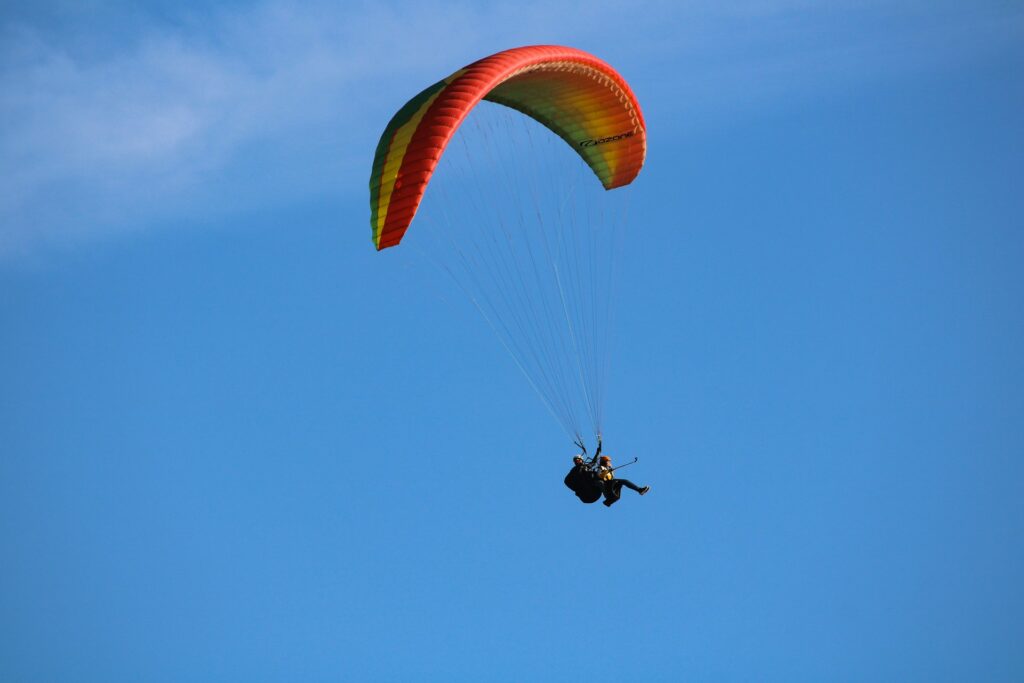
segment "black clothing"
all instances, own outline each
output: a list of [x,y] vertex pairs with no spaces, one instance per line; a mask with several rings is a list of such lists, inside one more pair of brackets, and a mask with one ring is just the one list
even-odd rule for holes
[[603,482],[603,490],[605,498],[605,504],[609,506],[621,498],[621,491],[622,485],[639,493],[642,489],[628,480],[615,478]]
[[593,503],[600,499],[604,488],[596,473],[585,464],[578,464],[573,467],[566,476],[564,480],[565,485],[572,490],[583,503]]

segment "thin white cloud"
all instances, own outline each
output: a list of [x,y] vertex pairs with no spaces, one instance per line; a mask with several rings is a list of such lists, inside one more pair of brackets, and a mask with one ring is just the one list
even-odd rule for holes
[[630,76],[651,112],[685,112],[692,122],[717,120],[725,109],[886,75],[902,69],[927,68],[983,50],[1000,49],[1021,38],[1021,13],[995,8],[963,14],[927,6],[854,3],[793,2],[677,3],[541,2],[483,7],[475,3],[335,4],[274,2],[180,14],[171,20],[135,16],[130,20],[59,26],[12,20],[0,26],[0,158],[6,185],[0,192],[0,259],[31,253],[49,245],[77,244],[126,231],[261,208],[284,202],[341,194],[349,185],[360,192],[377,136],[388,115],[408,95],[465,62],[496,49],[524,43],[562,42],[597,51]]

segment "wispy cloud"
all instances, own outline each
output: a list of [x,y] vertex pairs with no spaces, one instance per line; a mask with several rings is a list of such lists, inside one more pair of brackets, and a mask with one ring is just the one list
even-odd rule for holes
[[929,68],[985,50],[1004,49],[1022,36],[1022,12],[998,8],[962,13],[926,5],[808,3],[794,2],[744,2],[722,9],[721,4],[536,2],[487,8],[474,3],[332,4],[274,2],[218,9],[182,11],[172,17],[142,14],[58,23],[30,17],[13,17],[0,25],[0,158],[6,180],[0,194],[0,257],[13,258],[53,245],[65,246],[133,230],[257,210],[278,203],[360,192],[379,129],[405,96],[470,59],[516,44],[558,42],[595,50],[629,75],[652,112],[686,111],[691,122],[717,120],[722,110],[912,69]]

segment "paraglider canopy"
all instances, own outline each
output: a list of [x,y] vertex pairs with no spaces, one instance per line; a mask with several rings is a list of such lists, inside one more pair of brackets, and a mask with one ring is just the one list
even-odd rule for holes
[[608,64],[585,51],[559,46],[528,46],[503,51],[472,63],[422,91],[402,107],[389,122],[377,146],[370,181],[372,238],[378,250],[397,245],[414,217],[430,178],[449,141],[467,115],[483,99],[505,105],[538,121],[568,143],[588,165],[607,190],[631,183],[644,164],[646,149],[646,128],[639,105],[627,82]]

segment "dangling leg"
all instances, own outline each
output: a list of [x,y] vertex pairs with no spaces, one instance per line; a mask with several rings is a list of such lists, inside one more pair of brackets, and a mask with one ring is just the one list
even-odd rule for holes
[[649,486],[639,487],[630,481],[623,479],[616,479],[615,481],[624,486],[638,492],[640,495],[644,495],[650,488]]
[[604,492],[605,500],[603,504],[608,507],[618,501],[621,495],[621,487],[620,480],[614,480],[604,481]]

